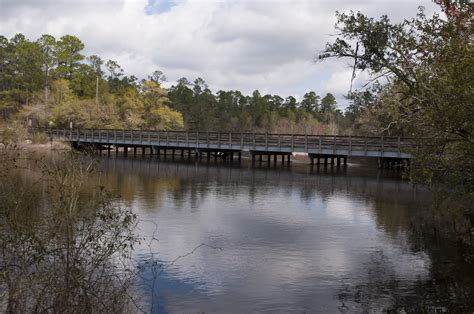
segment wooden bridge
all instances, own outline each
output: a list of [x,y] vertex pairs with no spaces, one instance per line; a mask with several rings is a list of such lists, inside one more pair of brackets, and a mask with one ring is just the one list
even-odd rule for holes
[[96,149],[101,151],[106,150],[110,156],[111,149],[118,153],[120,149],[126,156],[132,148],[134,154],[137,155],[137,149],[142,149],[142,155],[148,150],[150,155],[157,154],[157,155],[171,153],[174,157],[177,152],[182,156],[186,153],[200,157],[204,156],[218,158],[218,156],[225,158],[234,159],[235,154],[240,161],[242,152],[248,152],[254,162],[257,158],[261,162],[263,157],[276,163],[278,158],[283,162],[289,162],[291,157],[295,153],[307,154],[312,163],[341,164],[341,160],[345,166],[348,157],[369,157],[376,158],[385,163],[406,161],[412,158],[409,151],[418,141],[414,138],[392,137],[331,136],[326,135],[282,134],[260,133],[229,133],[207,132],[172,131],[115,130],[109,129],[45,129],[31,129],[32,132],[45,132],[52,138],[68,141],[77,149],[90,148]]

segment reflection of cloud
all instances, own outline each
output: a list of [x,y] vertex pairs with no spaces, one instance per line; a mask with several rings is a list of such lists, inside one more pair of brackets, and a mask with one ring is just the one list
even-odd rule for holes
[[372,224],[372,218],[369,212],[372,210],[373,204],[368,205],[366,202],[361,203],[361,201],[348,198],[348,197],[340,193],[335,193],[327,199],[325,209],[326,215],[337,220],[344,222],[344,221],[353,223],[368,224]]
[[[214,306],[221,306],[221,310],[239,300],[247,300],[243,307],[253,308],[273,304],[297,306],[300,302],[307,303],[309,308],[319,308],[321,300],[336,294],[341,281],[345,278],[354,283],[362,284],[368,280],[366,268],[371,264],[371,252],[380,251],[386,256],[379,267],[383,270],[388,269],[391,276],[410,282],[416,281],[419,276],[427,276],[429,267],[428,257],[422,254],[412,254],[405,246],[386,239],[384,232],[378,229],[371,214],[373,207],[342,193],[334,193],[323,201],[316,191],[311,202],[302,202],[297,188],[288,189],[281,187],[271,187],[271,183],[258,192],[253,202],[249,200],[244,188],[228,194],[225,190],[234,188],[221,186],[214,181],[195,211],[190,211],[191,199],[182,203],[180,211],[173,207],[173,198],[165,197],[163,209],[154,218],[158,226],[158,236],[160,240],[153,248],[158,253],[161,260],[169,261],[190,251],[201,243],[222,247],[224,251],[217,251],[204,248],[187,257],[180,260],[171,268],[168,275],[179,281],[193,283],[214,296],[211,305],[189,296],[194,302],[175,299],[173,310],[210,309]],[[375,275],[383,281],[386,274],[381,272]],[[329,308],[334,308],[334,301],[327,301]],[[299,299],[305,295],[313,296],[303,301]],[[225,298],[230,295],[234,296],[233,302]]]

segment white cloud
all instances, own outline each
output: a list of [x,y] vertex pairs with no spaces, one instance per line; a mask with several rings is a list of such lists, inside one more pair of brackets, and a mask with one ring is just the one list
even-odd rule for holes
[[394,20],[415,16],[417,6],[424,5],[432,12],[435,7],[430,0],[411,1],[365,0],[338,0],[330,1],[299,0],[295,1],[285,0],[221,0],[175,0],[58,0],[0,0],[0,34],[10,37],[19,32],[26,34],[32,40],[44,33],[49,33],[58,37],[65,34],[71,34],[80,38],[86,45],[86,54],[97,54],[106,59],[115,59],[123,66],[127,74],[145,77],[160,68],[172,82],[183,76],[193,79],[197,77],[203,77],[212,89],[236,89],[248,93],[257,88],[263,93],[300,96],[310,89],[322,94],[329,92],[335,93],[340,103],[350,84],[350,74],[342,62],[312,63],[314,57],[332,37],[336,11],[360,10],[372,16],[387,14]]

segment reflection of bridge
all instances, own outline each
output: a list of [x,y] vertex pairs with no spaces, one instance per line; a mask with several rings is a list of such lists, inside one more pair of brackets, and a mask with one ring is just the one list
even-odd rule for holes
[[276,162],[279,156],[282,162],[289,161],[293,153],[300,153],[307,154],[312,163],[320,164],[321,162],[340,165],[342,161],[345,166],[348,156],[367,157],[379,158],[382,162],[399,162],[413,158],[408,151],[415,145],[416,139],[412,138],[390,137],[331,136],[322,135],[280,134],[254,133],[228,133],[206,132],[171,131],[110,130],[102,129],[33,129],[31,130],[45,132],[51,137],[69,141],[77,149],[91,147],[100,151],[105,150],[110,154],[113,149],[118,153],[120,149],[127,155],[129,150],[133,148],[133,153],[137,155],[137,149],[141,147],[143,155],[149,148],[149,153],[157,155],[171,153],[174,157],[177,151],[182,157],[186,152],[189,156],[193,155],[200,157],[205,156],[209,158],[213,156],[234,159],[235,154],[240,161],[242,151],[249,152],[254,162],[258,158],[261,163],[263,155],[270,161]]

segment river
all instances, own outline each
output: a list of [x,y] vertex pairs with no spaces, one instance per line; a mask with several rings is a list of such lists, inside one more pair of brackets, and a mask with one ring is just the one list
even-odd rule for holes
[[365,312],[425,310],[429,311],[472,310],[474,281],[472,269],[464,262],[455,246],[420,230],[431,201],[429,192],[402,179],[399,171],[380,171],[373,166],[350,164],[347,168],[311,167],[305,164],[254,166],[246,162],[199,162],[179,160],[104,158],[102,162],[103,180],[106,188],[118,195],[125,206],[131,206],[140,218],[138,233],[147,239],[134,251],[139,261],[156,260],[159,270],[145,267],[136,285],[153,312],[238,312]]

